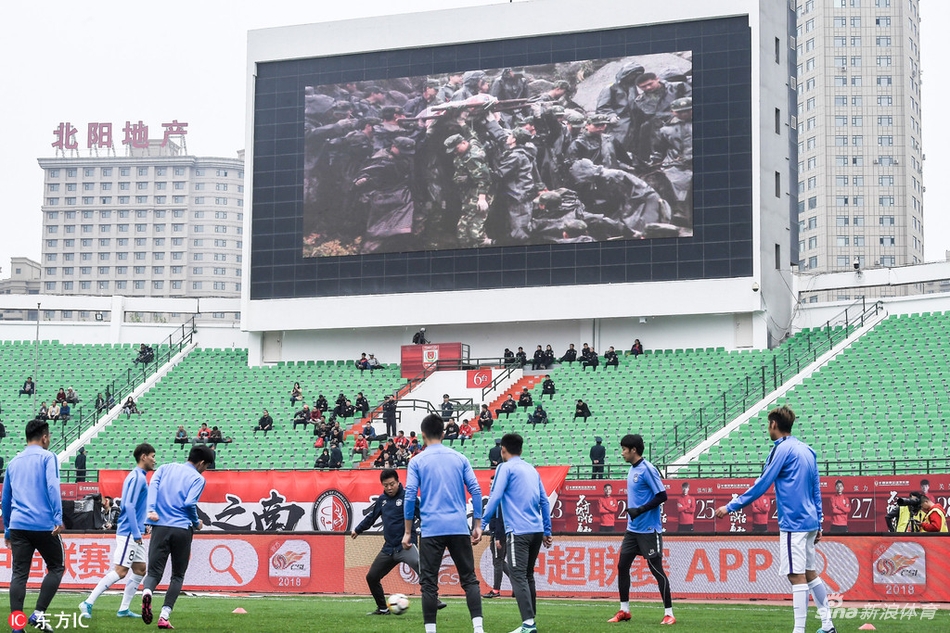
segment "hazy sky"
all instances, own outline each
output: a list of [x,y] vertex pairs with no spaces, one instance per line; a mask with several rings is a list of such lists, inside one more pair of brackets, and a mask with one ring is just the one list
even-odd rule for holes
[[[39,4],[4,2],[0,8],[0,58],[4,59],[5,86],[0,99],[0,123],[6,130],[0,155],[0,218],[0,277],[9,277],[9,257],[24,256],[39,260],[41,249],[42,172],[35,159],[54,156],[52,130],[62,121],[70,121],[79,131],[77,138],[83,156],[87,122],[113,122],[117,153],[121,153],[121,130],[126,120],[148,123],[152,139],[161,135],[161,123],[175,119],[188,123],[187,143],[190,155],[234,157],[244,146],[246,38],[251,29],[380,15],[500,3],[496,0],[414,0],[401,2],[366,0],[357,3],[324,1],[168,0],[157,5],[125,1],[67,2],[63,0],[47,0]],[[943,26],[950,25],[950,0],[921,0],[922,34],[924,162],[926,261],[941,259],[950,247],[950,215],[939,201],[950,196],[950,126],[944,125],[937,105],[946,106],[947,72],[942,69],[950,51]]]

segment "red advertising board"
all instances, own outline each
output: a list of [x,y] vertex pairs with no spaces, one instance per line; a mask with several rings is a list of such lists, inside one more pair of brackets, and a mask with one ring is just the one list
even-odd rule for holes
[[[381,492],[378,470],[341,470],[328,472],[318,471],[210,471],[205,472],[206,486],[199,504],[199,516],[211,531],[291,532],[347,532],[357,525]],[[569,466],[548,466],[538,468],[546,489],[551,496],[564,484]],[[119,496],[127,471],[99,470],[99,485],[104,495]],[[483,494],[482,503],[486,500],[490,489],[491,470],[475,470]],[[405,471],[400,471],[400,480],[405,482]]]
[[466,377],[466,387],[469,389],[482,389],[488,386],[492,380],[492,372],[491,368],[483,368],[475,370],[468,370]]
[[[365,535],[353,540],[343,535],[202,533],[195,535],[190,566],[183,582],[188,590],[235,592],[366,594],[365,574],[382,544],[381,536]],[[918,603],[950,602],[950,536],[902,534],[871,536],[825,536],[818,545],[818,570],[837,602]],[[764,535],[694,536],[674,534],[664,538],[664,561],[675,599],[778,599],[789,597],[789,583],[779,564],[779,537]],[[553,547],[541,550],[535,569],[537,592],[541,597],[616,597],[616,571],[621,539],[619,534],[556,536]],[[67,565],[61,588],[77,590],[90,588],[112,568],[110,551],[115,537],[66,534],[64,538]],[[656,599],[656,582],[642,558],[638,558],[631,569],[633,598]],[[384,591],[419,595],[418,578],[412,570],[402,565],[383,580]],[[445,557],[439,571],[440,594],[463,595],[452,559]],[[486,538],[475,549],[477,575],[486,586],[491,585],[492,563]],[[9,586],[11,571],[10,551],[3,548],[0,552],[0,586]],[[43,562],[37,554],[31,567],[30,585],[36,587],[43,576]],[[161,586],[168,584],[169,568]],[[509,591],[507,577],[501,588]]]
[[[405,345],[401,347],[401,377],[408,379],[414,378],[420,375],[424,369],[433,365],[438,362],[462,361],[462,343],[458,342],[444,343],[417,345]],[[450,364],[452,369],[458,369],[457,364]]]
[[[910,491],[926,489],[935,502],[947,508],[950,501],[950,475],[899,475],[887,476],[821,477],[823,503],[823,529],[829,533],[835,511],[832,506],[840,498],[839,508],[848,510],[840,514],[839,519],[850,533],[886,532],[885,515],[895,506],[896,498],[905,497]],[[707,533],[726,532],[752,532],[754,523],[766,526],[766,531],[776,532],[778,527],[773,488],[763,496],[769,503],[759,507],[750,506],[723,519],[714,518],[715,508],[724,505],[751,486],[755,479],[664,479],[669,499],[661,508],[665,532],[679,532],[685,509],[691,508],[695,532]],[[604,503],[606,486],[610,486],[610,494],[616,501],[614,506],[615,531],[625,531],[626,480],[573,480],[565,482],[552,509],[552,520],[555,531],[572,532],[599,532],[608,504]],[[840,481],[842,485],[841,495],[836,494],[836,484]]]

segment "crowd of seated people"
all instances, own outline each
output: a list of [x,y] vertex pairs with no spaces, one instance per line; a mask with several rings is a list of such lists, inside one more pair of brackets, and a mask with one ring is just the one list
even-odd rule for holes
[[[55,395],[51,400],[52,404],[48,405],[46,401],[42,401],[35,418],[39,420],[65,422],[71,419],[72,415],[72,406],[80,402],[79,396],[73,387],[69,387],[68,391],[61,386]],[[31,377],[28,377],[20,391],[20,395],[34,395],[36,390],[36,386]]]
[[[572,342],[563,355],[557,358],[551,345],[544,346],[537,345],[531,360],[531,369],[535,371],[542,369],[550,369],[556,361],[562,364],[568,363],[581,362],[583,368],[592,367],[595,371],[600,362],[600,358],[595,350],[585,343],[579,357],[574,344]],[[512,352],[509,348],[505,348],[503,355],[504,364],[525,368],[528,362],[528,358],[523,348],[519,346],[517,352]],[[606,367],[619,367],[619,354],[615,351],[614,347],[610,347],[604,356]],[[635,340],[628,354],[637,357],[643,354],[643,346],[639,339]]]
[[377,358],[371,352],[368,356],[364,351],[360,358],[355,361],[356,366],[361,372],[368,370],[372,371],[384,368]]

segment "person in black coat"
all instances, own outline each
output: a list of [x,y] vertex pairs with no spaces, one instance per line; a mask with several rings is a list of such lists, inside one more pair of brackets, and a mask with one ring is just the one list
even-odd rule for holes
[[543,359],[544,361],[544,367],[548,369],[552,367],[555,360],[555,354],[551,345],[547,345],[544,351]]
[[502,403],[501,408],[497,409],[495,413],[499,415],[503,413],[506,414],[506,418],[511,416],[509,415],[517,410],[517,404],[509,393],[507,400]]
[[425,328],[423,326],[418,332],[414,334],[412,341],[413,344],[426,344],[429,342],[426,338],[425,332]]
[[386,428],[386,433],[388,437],[395,437],[397,430],[397,423],[396,416],[397,404],[395,398],[391,395],[387,395],[382,406],[383,414],[383,418]]
[[524,367],[527,363],[527,357],[524,351],[523,347],[519,346],[518,348],[518,352],[515,354],[516,364],[519,367]]
[[560,359],[561,364],[565,362],[572,363],[577,360],[577,352],[574,344],[570,344],[568,349],[565,353]]
[[606,453],[606,449],[602,444],[602,438],[598,436],[599,437],[595,437],[595,445],[590,448],[590,457],[592,464],[592,479],[603,479],[604,467]]
[[487,594],[483,594],[483,598],[490,599],[501,597],[500,591],[503,578],[503,574],[508,575],[508,568],[506,558],[506,529],[500,504],[494,515],[489,521],[490,544],[493,566],[493,577],[492,588]]
[[369,404],[362,391],[358,393],[355,403],[356,410],[360,411],[360,417],[365,418],[368,413],[369,409]]
[[576,404],[574,417],[575,421],[579,416],[583,418],[585,422],[591,416],[591,412],[588,406],[582,399],[578,399]]
[[501,439],[495,439],[495,445],[489,452],[489,456],[490,467],[493,469],[497,468],[498,465],[502,463],[501,446]]
[[552,401],[556,391],[555,384],[553,380],[549,375],[545,375],[545,379],[542,383],[542,399],[544,395],[549,395]]
[[586,347],[582,355],[582,366],[585,372],[587,367],[593,367],[592,371],[596,371],[596,368],[599,364],[599,354],[592,348]]
[[544,353],[541,345],[537,345],[537,347],[533,355],[532,364],[532,370],[537,370],[545,366]]
[[334,469],[339,469],[342,467],[343,459],[343,455],[338,443],[334,442],[331,446],[329,464],[329,468]]
[[77,483],[86,481],[87,454],[86,453],[85,448],[81,447],[75,459],[75,480]]
[[530,407],[534,404],[532,396],[528,390],[525,386],[519,396],[518,402],[518,406],[522,407],[526,409]]
[[479,428],[483,431],[490,431],[494,420],[487,404],[482,404],[480,413],[478,419]]
[[610,346],[604,357],[606,362],[605,363],[605,368],[612,366],[619,368],[619,358],[613,346]]

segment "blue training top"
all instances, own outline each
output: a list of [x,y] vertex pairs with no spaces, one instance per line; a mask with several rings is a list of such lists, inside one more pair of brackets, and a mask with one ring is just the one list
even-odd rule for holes
[[5,538],[9,538],[11,529],[34,531],[52,531],[55,527],[63,524],[63,517],[60,486],[59,464],[55,454],[35,444],[30,444],[12,459],[6,470],[2,494],[2,514]]
[[813,449],[793,436],[785,436],[775,441],[761,475],[747,491],[726,506],[727,511],[733,512],[748,505],[767,491],[774,482],[779,526],[783,532],[807,532],[820,530],[822,519],[821,493],[816,454]]
[[160,466],[155,472],[148,487],[147,502],[147,512],[156,512],[160,518],[156,521],[146,519],[146,524],[170,527],[189,528],[198,525],[197,504],[205,485],[205,480],[192,463],[186,462],[185,464],[171,463]]
[[452,535],[469,535],[470,529],[467,514],[465,490],[472,496],[473,517],[476,521],[482,518],[481,490],[468,459],[456,451],[438,442],[428,446],[408,462],[403,519],[410,520],[414,518],[417,494],[421,519],[421,534],[423,538]]
[[552,532],[549,503],[540,475],[534,467],[519,456],[514,456],[498,466],[489,500],[484,510],[482,521],[482,529],[484,530],[500,505],[502,509],[506,533],[512,533],[516,535],[542,533],[548,537]]
[[[641,459],[636,465],[631,465],[627,478],[627,496],[628,508],[637,508],[653,500],[656,495],[665,491],[665,487],[660,478],[658,470],[645,459]],[[661,507],[657,506],[631,519],[628,515],[627,531],[637,533],[645,533],[662,532]]]
[[147,512],[147,482],[145,470],[137,467],[129,473],[124,481],[122,489],[122,503],[116,529],[117,536],[132,536],[134,540],[141,540],[145,525]]

